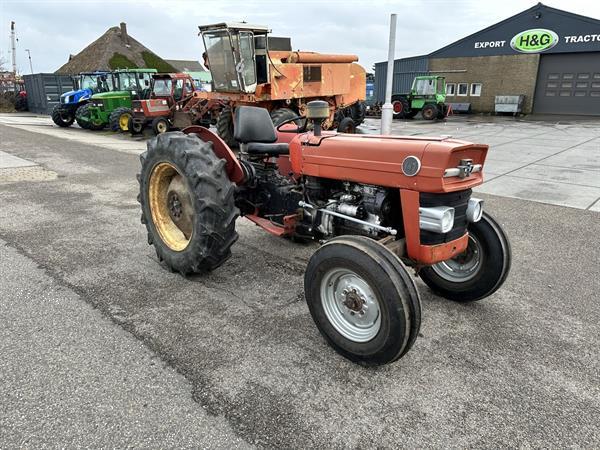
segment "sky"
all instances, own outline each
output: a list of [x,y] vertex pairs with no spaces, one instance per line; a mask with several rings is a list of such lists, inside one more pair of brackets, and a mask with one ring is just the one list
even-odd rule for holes
[[[5,67],[10,68],[10,21],[15,20],[18,40],[16,53],[18,72],[26,74],[30,72],[26,49],[30,49],[34,73],[55,71],[68,60],[69,54],[76,54],[111,27],[126,21],[129,34],[164,59],[200,59],[203,48],[196,26],[225,21],[240,21],[269,26],[273,36],[291,36],[294,50],[357,54],[362,65],[370,72],[374,63],[387,59],[390,13],[398,13],[396,58],[426,54],[533,6],[538,1],[512,0],[460,0],[452,1],[430,0],[314,0],[288,1],[284,0],[208,1],[201,0],[121,1],[69,0],[58,1],[44,0],[0,0],[0,59],[5,60]],[[549,6],[600,19],[600,0],[548,0],[543,3]]]

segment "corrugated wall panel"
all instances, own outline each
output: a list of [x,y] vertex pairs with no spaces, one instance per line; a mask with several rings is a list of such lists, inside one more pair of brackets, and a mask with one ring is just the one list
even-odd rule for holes
[[[428,56],[419,56],[410,58],[398,59],[394,61],[393,93],[404,93],[409,91],[412,85],[413,80],[415,76],[428,74]],[[387,62],[375,63],[375,93],[376,101],[383,102],[385,98],[385,90],[387,75]]]
[[30,111],[39,114],[50,114],[55,105],[58,104],[61,94],[68,91],[72,90],[72,81],[70,76],[62,75],[58,75],[50,73],[37,73],[23,76],[27,93],[28,107]]

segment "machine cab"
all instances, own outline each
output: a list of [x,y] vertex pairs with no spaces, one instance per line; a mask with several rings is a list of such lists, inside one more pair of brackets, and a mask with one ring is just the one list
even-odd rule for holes
[[174,74],[157,74],[152,76],[151,91],[150,97],[153,99],[164,99],[168,105],[171,106],[192,95],[196,89],[192,78],[188,74],[180,73]]
[[413,96],[417,96],[430,97],[445,96],[445,77],[441,76],[416,76],[413,82],[412,91]]
[[258,83],[264,83],[268,78],[268,65],[267,61],[268,55],[268,42],[267,35],[270,31],[266,26],[256,26],[244,23],[220,23],[198,27],[203,39],[208,61],[208,68],[211,73],[215,92],[254,93]]

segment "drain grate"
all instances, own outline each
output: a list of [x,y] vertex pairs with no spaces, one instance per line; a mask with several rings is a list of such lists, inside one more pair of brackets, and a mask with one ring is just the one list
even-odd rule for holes
[[57,173],[39,166],[30,166],[28,167],[6,168],[0,170],[0,184],[28,181],[45,181],[57,179]]

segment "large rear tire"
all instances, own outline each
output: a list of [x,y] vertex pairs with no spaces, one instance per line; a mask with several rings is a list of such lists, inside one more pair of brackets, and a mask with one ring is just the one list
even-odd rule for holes
[[507,277],[510,270],[512,256],[509,240],[499,224],[488,214],[484,212],[480,221],[468,224],[469,242],[467,250],[453,259],[428,267],[423,268],[419,273],[424,282],[437,294],[445,298],[459,302],[469,302],[483,299],[491,295],[502,286]]
[[234,203],[234,185],[227,176],[224,159],[219,159],[212,150],[212,144],[204,142],[197,137],[179,132],[162,133],[150,140],[147,146],[148,150],[140,155],[141,172],[138,176],[140,191],[138,198],[142,211],[141,221],[147,228],[149,244],[154,245],[158,258],[171,270],[185,274],[210,271],[220,266],[231,256],[231,247],[238,238],[235,228],[235,222],[239,212]]
[[403,96],[392,96],[393,119],[403,119],[407,117],[411,113],[411,109],[410,104],[407,98]]
[[234,137],[233,112],[231,106],[224,106],[218,116],[216,126],[218,134],[225,143],[231,148],[235,148],[238,146],[237,142]]
[[[284,122],[299,116],[299,114],[288,108],[279,108],[272,111],[270,115],[273,123],[275,127]],[[300,120],[296,120],[296,125],[300,125]]]
[[61,105],[62,104],[58,104],[53,108],[51,116],[54,123],[60,127],[68,127],[72,125],[75,120],[75,116],[74,116],[72,108],[66,108]]
[[398,258],[382,245],[368,238],[356,236],[341,236],[330,241],[317,250],[310,260],[304,277],[305,295],[311,315],[321,333],[327,341],[338,353],[355,362],[370,366],[386,364],[401,358],[412,346],[417,336],[420,326],[421,309],[419,296],[414,282]]
[[109,117],[109,126],[112,131],[119,132],[129,132],[129,120],[132,116],[132,112],[130,108],[124,107],[120,107],[113,110]]

